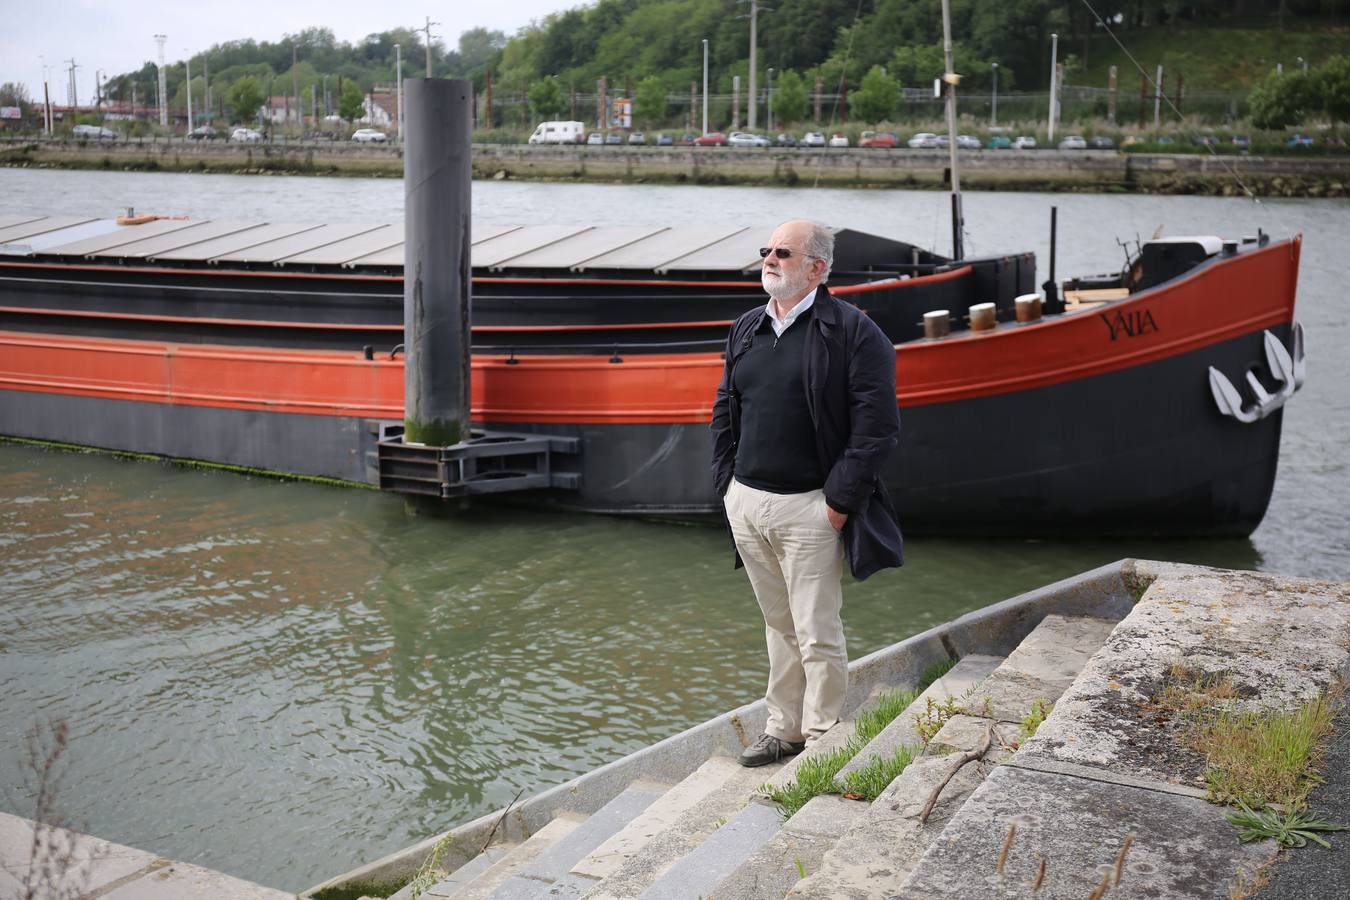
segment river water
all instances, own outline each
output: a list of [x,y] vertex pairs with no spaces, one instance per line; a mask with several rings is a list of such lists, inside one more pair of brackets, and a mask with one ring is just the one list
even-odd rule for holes
[[[57,805],[65,818],[99,836],[295,891],[507,803],[520,789],[533,793],[760,695],[765,664],[758,610],[717,529],[485,508],[451,520],[405,518],[401,499],[367,492],[0,444],[0,809],[31,815],[23,737],[38,721],[65,720],[74,733]],[[846,633],[855,657],[1007,596],[1124,556],[1161,558],[1350,580],[1350,410],[1343,251],[1350,246],[1350,202],[995,193],[966,195],[969,252],[982,255],[1029,248],[1048,261],[1048,208],[1060,207],[1059,276],[1117,269],[1123,257],[1115,239],[1163,233],[1306,233],[1298,303],[1308,335],[1309,381],[1286,409],[1280,473],[1268,516],[1250,540],[1165,542],[910,541],[907,567],[846,588]],[[474,184],[474,220],[483,223],[765,223],[801,215],[945,249],[947,195],[923,192],[488,183]],[[1,211],[113,215],[123,210],[288,221],[398,221],[403,206],[400,181],[0,170]]]

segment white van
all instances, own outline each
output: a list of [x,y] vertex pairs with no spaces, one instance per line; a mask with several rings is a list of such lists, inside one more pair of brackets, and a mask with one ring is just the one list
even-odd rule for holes
[[529,138],[528,144],[584,143],[586,138],[584,123],[576,121],[548,121],[540,124]]

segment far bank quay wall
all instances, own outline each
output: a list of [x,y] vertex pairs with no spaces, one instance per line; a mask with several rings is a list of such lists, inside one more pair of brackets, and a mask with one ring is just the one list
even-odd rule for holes
[[[577,182],[665,183],[939,189],[947,185],[949,159],[946,151],[898,149],[782,149],[585,146],[475,145],[473,165],[475,178]],[[984,150],[959,153],[963,187],[974,190],[1022,190],[1242,195],[1242,182],[1259,196],[1337,197],[1350,195],[1350,158],[1222,156],[1203,154],[1131,154],[1114,151]],[[378,177],[403,177],[402,147],[321,142],[245,144],[173,141],[81,142],[9,140],[0,143],[0,165],[25,167]]]

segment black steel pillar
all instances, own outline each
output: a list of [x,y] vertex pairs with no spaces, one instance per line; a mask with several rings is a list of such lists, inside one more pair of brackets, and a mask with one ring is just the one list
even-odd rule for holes
[[470,255],[472,83],[466,80],[409,79],[406,83],[404,321],[405,364],[405,442],[446,447],[470,436]]

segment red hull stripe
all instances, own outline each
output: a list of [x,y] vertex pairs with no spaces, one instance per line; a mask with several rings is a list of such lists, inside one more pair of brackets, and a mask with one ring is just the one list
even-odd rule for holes
[[[897,348],[898,401],[905,407],[950,402],[1038,388],[1142,365],[1292,321],[1300,238],[1210,263],[1202,272],[1100,308],[977,336],[964,333],[942,341],[905,343]],[[0,388],[152,402],[322,415],[402,418],[403,361],[362,358],[358,352],[276,350],[67,337],[0,331]],[[708,421],[722,365],[720,353],[633,355],[616,364],[604,356],[527,356],[509,366],[504,356],[474,356],[471,376],[473,417],[484,422],[592,423],[696,423]]]

